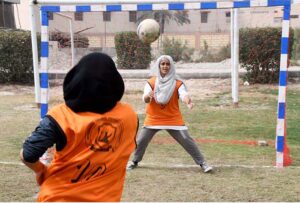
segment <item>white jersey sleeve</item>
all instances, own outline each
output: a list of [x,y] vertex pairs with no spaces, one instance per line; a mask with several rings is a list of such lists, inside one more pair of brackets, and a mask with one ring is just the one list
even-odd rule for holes
[[142,99],[145,103],[144,97],[145,99],[146,94],[147,95],[152,91],[153,91],[150,85],[148,84],[150,83],[146,83],[145,87],[144,88],[144,92],[142,98]]
[[185,84],[183,84],[179,87],[178,91],[179,97],[181,100],[182,101],[183,101],[185,96],[188,95],[188,94]]

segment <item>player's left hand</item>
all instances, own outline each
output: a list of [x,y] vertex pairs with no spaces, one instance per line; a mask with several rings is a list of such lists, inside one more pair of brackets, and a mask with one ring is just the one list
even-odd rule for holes
[[187,106],[191,111],[194,105],[191,101],[188,105],[187,103]]
[[184,99],[184,101],[189,109],[191,110],[193,108],[194,104],[193,105],[192,100],[187,94]]

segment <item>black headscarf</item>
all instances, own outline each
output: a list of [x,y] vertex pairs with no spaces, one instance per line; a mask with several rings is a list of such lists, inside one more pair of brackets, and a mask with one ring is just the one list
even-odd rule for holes
[[105,54],[101,53],[92,53],[83,57],[67,74],[64,80],[63,87],[64,98],[66,105],[70,108],[75,112],[87,112],[104,113],[112,109],[116,104],[122,97],[124,93],[124,84],[123,80],[121,76],[117,70],[114,62],[111,57]]

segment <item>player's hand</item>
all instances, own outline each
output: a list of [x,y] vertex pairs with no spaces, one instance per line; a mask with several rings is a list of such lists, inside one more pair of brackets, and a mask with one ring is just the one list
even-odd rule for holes
[[154,91],[150,91],[152,92],[149,92],[148,96],[151,102],[152,98],[153,100],[154,95]]
[[40,171],[36,172],[36,180],[38,185],[42,185],[43,181],[44,183],[45,178],[45,174],[47,170],[47,168],[44,164],[44,166]]
[[184,101],[187,106],[190,110],[193,108],[194,104],[193,104],[191,99],[187,94],[184,99]]
[[187,103],[187,107],[191,110],[192,110],[194,105],[191,101],[188,105]]
[[146,95],[145,94],[144,101],[147,103],[151,102],[154,96],[154,92],[152,91],[150,92]]

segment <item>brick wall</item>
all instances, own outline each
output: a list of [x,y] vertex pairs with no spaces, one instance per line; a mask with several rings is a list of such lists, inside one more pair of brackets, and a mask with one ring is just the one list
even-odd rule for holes
[[[172,39],[179,40],[186,44],[189,48],[193,48],[197,50],[205,48],[204,47],[204,42],[205,40],[210,49],[218,49],[229,44],[230,42],[230,34],[228,33],[206,33],[178,34],[166,33],[168,34],[163,34],[162,39],[163,40],[166,38]],[[109,34],[107,35],[92,35],[88,36],[90,47],[96,48],[103,47],[114,48],[114,36],[113,34]],[[152,46],[153,48],[157,47],[158,41],[158,40],[154,42],[153,41]]]
[[[163,39],[167,37],[170,39],[181,40],[182,42],[186,42],[188,47],[197,50],[203,50],[204,46],[204,42],[205,40],[210,50],[217,50],[226,45],[230,43],[230,35],[226,33],[202,34],[198,33],[192,34],[182,34],[178,35],[168,33],[163,35],[162,38]],[[89,48],[75,48],[75,65],[81,57],[85,55],[94,51],[101,51],[106,53],[113,57],[117,56],[116,55],[114,47],[114,35],[111,34],[107,35],[93,35],[87,36],[89,40]],[[70,48],[59,48],[57,41],[49,41],[49,60],[48,64],[50,70],[67,70],[72,67],[71,50]],[[158,52],[157,48],[159,48],[159,40],[152,43],[153,53]]]
[[208,34],[201,34],[199,38],[201,39],[197,42],[200,43],[196,46],[199,47],[201,48],[199,49],[203,49],[204,47],[205,42],[206,42],[209,48],[212,49],[216,50],[220,48],[229,44],[230,42],[230,35],[228,34],[212,34],[214,35]]
[[[49,57],[48,64],[49,70],[70,70],[68,69],[72,68],[72,58],[71,49],[69,48],[59,48],[58,46],[58,42],[56,41],[49,41]],[[76,48],[75,51],[75,64],[85,55],[92,52],[94,50],[90,48]]]
[[104,47],[108,47],[110,48],[115,47],[114,40],[114,35],[112,34],[108,34],[106,35],[93,35],[87,36],[89,40],[89,47],[95,48]]

